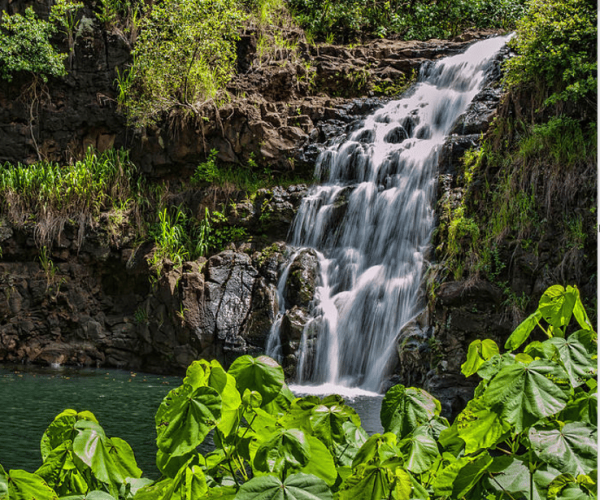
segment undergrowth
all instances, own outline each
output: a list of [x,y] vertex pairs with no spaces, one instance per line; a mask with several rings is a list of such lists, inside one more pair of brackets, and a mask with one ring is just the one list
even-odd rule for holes
[[71,165],[60,165],[56,163],[43,161],[30,165],[17,164],[13,165],[6,163],[0,166],[0,211],[16,224],[35,223],[37,240],[41,244],[48,245],[60,232],[66,221],[71,220],[84,224],[86,220],[98,216],[100,212],[122,207],[130,201],[137,199],[141,192],[140,179],[135,177],[136,169],[125,150],[108,150],[101,154],[89,149],[83,159]]
[[597,97],[589,91],[590,77],[595,81],[595,39],[596,13],[591,3],[584,0],[552,0],[545,2],[534,0],[528,3],[526,15],[519,21],[516,35],[511,44],[518,54],[506,64],[504,82],[508,89],[495,119],[480,146],[464,154],[462,170],[456,178],[458,189],[446,186],[438,204],[440,222],[436,236],[437,253],[440,259],[433,283],[449,278],[475,280],[484,278],[500,287],[506,299],[504,304],[523,313],[530,302],[512,291],[509,270],[517,253],[532,255],[533,262],[545,263],[536,272],[554,281],[564,282],[572,280],[585,284],[594,282],[596,275],[584,272],[595,254],[597,133],[595,110]]

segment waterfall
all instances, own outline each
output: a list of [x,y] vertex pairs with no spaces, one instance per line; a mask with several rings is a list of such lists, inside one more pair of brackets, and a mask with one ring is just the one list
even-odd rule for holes
[[[313,301],[310,320],[304,330],[297,372],[297,383],[332,384],[378,391],[389,373],[400,328],[422,308],[419,291],[424,265],[424,254],[433,231],[436,172],[439,153],[453,125],[484,85],[486,73],[497,53],[507,41],[508,35],[474,43],[463,53],[423,65],[416,84],[402,99],[391,101],[370,116],[342,142],[331,146],[318,157],[315,172],[324,184],[312,188],[302,202],[291,229],[291,247],[315,249],[318,257],[320,277]],[[277,356],[280,317],[271,330],[268,353]],[[283,293],[287,270],[279,283],[281,315],[285,312]]]

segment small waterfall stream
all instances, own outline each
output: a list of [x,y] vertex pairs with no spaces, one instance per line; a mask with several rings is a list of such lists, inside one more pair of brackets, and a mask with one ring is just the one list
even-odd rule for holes
[[[424,254],[433,231],[436,172],[439,153],[453,125],[485,83],[486,72],[497,53],[508,40],[508,36],[476,42],[463,53],[423,65],[417,83],[404,98],[390,102],[367,118],[362,126],[350,134],[346,140],[330,147],[320,155],[316,165],[316,174],[324,183],[313,187],[303,201],[292,226],[290,245],[297,248],[315,248],[319,261],[320,279],[315,291],[310,320],[304,329],[301,352],[297,369],[297,382],[301,384],[332,384],[378,392],[389,372],[396,339],[402,326],[420,311],[419,290],[424,264]],[[267,350],[268,354],[278,357],[281,317],[285,310],[283,291],[289,268],[289,264],[280,280],[280,315],[272,328]]]

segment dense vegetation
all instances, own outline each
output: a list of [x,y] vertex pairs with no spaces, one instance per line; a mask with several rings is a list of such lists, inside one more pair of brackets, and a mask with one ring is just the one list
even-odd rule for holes
[[[130,447],[122,439],[107,437],[92,413],[65,410],[49,426],[41,442],[43,465],[34,473],[0,468],[0,500],[69,498],[73,500],[230,498],[245,499],[426,499],[596,499],[597,446],[596,336],[576,288],[556,286],[544,293],[537,309],[509,337],[504,354],[492,340],[473,341],[462,373],[482,378],[473,399],[452,424],[440,415],[440,403],[421,389],[396,386],[386,394],[380,418],[386,433],[367,437],[356,414],[339,396],[295,398],[285,384],[281,368],[269,358],[239,357],[227,372],[217,362],[197,361],[190,366],[182,386],[168,394],[156,415],[159,481],[143,479]],[[545,232],[555,231],[560,265],[556,281],[583,277],[583,262],[595,244],[595,187],[589,181],[596,171],[596,5],[587,0],[387,2],[290,0],[289,7],[296,22],[305,29],[309,39],[352,42],[365,37],[395,35],[405,38],[452,37],[467,28],[518,27],[512,46],[518,55],[507,64],[508,97],[483,145],[465,156],[461,182],[465,193],[456,206],[442,199],[438,254],[442,257],[438,279],[482,276],[504,287],[506,298],[522,313],[532,306],[526,297],[515,297],[502,276],[507,265],[500,254],[507,241],[524,249],[535,248]],[[177,264],[221,249],[230,241],[243,237],[244,228],[227,226],[227,207],[194,214],[168,200],[168,186],[148,184],[123,152],[110,151],[101,155],[93,152],[69,167],[50,163],[0,166],[1,211],[15,222],[35,224],[40,247],[50,244],[65,222],[107,215],[115,225],[125,217],[137,218],[140,241],[149,237],[157,244],[152,263],[159,272],[163,259]],[[223,88],[234,74],[234,44],[247,18],[267,20],[281,2],[188,1],[164,0],[151,8],[134,0],[101,0],[93,8],[99,22],[123,30],[132,45],[134,60],[117,74],[118,100],[134,125],[148,125],[178,108],[195,115],[205,103],[215,106],[227,98]],[[72,50],[81,4],[62,1],[48,22],[38,19],[30,8],[22,15],[3,15],[0,27],[0,76],[7,81],[25,73],[42,82],[66,75],[65,57],[51,42],[60,31]],[[232,184],[252,195],[258,188],[282,183],[255,163],[233,169],[218,165],[213,154],[193,174],[190,187],[231,190]],[[195,448],[213,432],[216,450],[203,457]]]
[[472,1],[456,0],[405,2],[394,0],[389,1],[351,0],[335,1],[291,0],[290,5],[295,18],[306,31],[309,37],[320,40],[350,42],[374,36],[382,37],[396,35],[408,40],[438,38],[444,39],[458,35],[467,29],[494,28],[512,29],[523,11],[525,1],[521,0],[503,0],[499,1],[481,0]]
[[517,54],[507,62],[505,81],[508,90],[495,121],[480,147],[467,153],[459,182],[464,194],[458,203],[450,197],[440,199],[441,223],[437,233],[438,253],[441,257],[440,276],[451,276],[455,279],[484,277],[504,288],[507,301],[519,316],[531,305],[525,296],[515,296],[507,285],[506,271],[510,265],[507,253],[513,254],[516,248],[539,253],[538,246],[545,237],[552,237],[558,261],[551,272],[553,281],[577,280],[583,282],[595,279],[595,272],[585,272],[585,261],[595,255],[597,132],[597,86],[596,35],[597,13],[595,3],[584,0],[535,0],[528,3],[526,14],[517,24],[516,35],[510,44]]
[[[108,438],[92,413],[65,409],[49,426],[41,440],[42,466],[34,473],[0,468],[0,500],[113,499],[157,500],[215,498],[246,500],[288,499],[323,500],[334,498],[364,500],[397,499],[587,499],[596,498],[597,438],[597,336],[582,305],[577,288],[554,286],[544,292],[537,310],[516,329],[507,341],[502,355],[493,340],[474,341],[461,371],[467,376],[478,375],[481,380],[474,397],[451,425],[442,415],[439,402],[424,390],[396,385],[387,392],[382,403],[381,422],[386,433],[367,436],[355,411],[338,396],[296,398],[285,385],[283,369],[270,358],[243,356],[234,361],[227,373],[217,361],[195,361],[188,369],[182,385],[166,395],[155,416],[158,450],[156,463],[162,475],[156,482],[143,478],[129,445],[117,437]],[[212,431],[215,449],[204,456],[196,450]],[[525,342],[535,330],[546,336],[546,341]]]

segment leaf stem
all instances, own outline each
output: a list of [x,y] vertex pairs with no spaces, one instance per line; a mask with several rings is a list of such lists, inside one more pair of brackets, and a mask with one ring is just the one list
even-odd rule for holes
[[515,499],[508,491],[507,492],[504,488],[495,478],[488,470],[488,474],[493,481],[501,488],[503,492],[507,494],[512,500],[516,500]]

